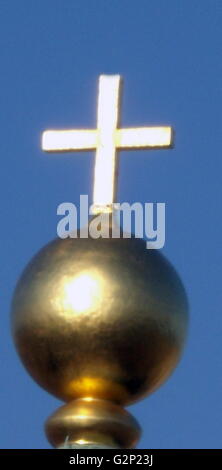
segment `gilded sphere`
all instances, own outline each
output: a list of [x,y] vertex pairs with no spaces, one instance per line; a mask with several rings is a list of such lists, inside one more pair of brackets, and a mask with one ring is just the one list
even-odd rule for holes
[[173,370],[179,359],[186,335],[188,306],[185,292],[181,282],[174,268],[158,250],[146,249],[145,241],[137,238],[80,238],[56,239],[44,247],[31,261],[24,271],[17,285],[12,302],[12,324],[14,340],[22,361],[33,378],[50,393],[66,401],[78,398],[90,397],[110,400],[117,403],[129,404],[148,394],[161,385]]

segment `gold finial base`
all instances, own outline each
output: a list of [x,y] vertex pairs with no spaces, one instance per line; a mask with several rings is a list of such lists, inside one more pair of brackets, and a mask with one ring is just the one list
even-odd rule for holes
[[88,398],[75,400],[61,407],[47,420],[45,428],[47,437],[49,441],[54,447],[61,448],[134,448],[140,437],[141,431],[137,421],[125,410],[121,407],[107,400]]

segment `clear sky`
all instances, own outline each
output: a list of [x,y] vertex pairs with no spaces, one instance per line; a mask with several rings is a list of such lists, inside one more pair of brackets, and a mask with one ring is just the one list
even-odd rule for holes
[[131,407],[131,411],[144,428],[140,448],[220,448],[222,421],[221,394],[222,385],[221,264],[221,182],[222,60],[221,55],[222,33],[222,5],[220,0],[40,0],[0,0],[0,133],[1,167],[0,174],[1,212],[0,277],[1,329],[0,448],[50,448],[42,430],[45,419],[59,406],[59,402],[36,385],[24,369],[15,351],[10,334],[10,303],[15,283],[24,267],[36,251],[56,236],[57,215],[56,210],[58,204],[68,201],[78,204],[80,194],[91,194],[93,153],[46,155],[40,151],[40,134],[45,128],[84,127],[95,127],[96,118],[97,78],[100,73],[118,73],[124,76],[122,119],[123,126],[170,124],[176,129],[175,149],[167,151],[120,153],[119,201],[165,202],[167,220],[166,243],[163,251],[179,272],[186,287],[190,303],[190,323],[188,339],[182,360],[173,375],[164,386],[147,399]]

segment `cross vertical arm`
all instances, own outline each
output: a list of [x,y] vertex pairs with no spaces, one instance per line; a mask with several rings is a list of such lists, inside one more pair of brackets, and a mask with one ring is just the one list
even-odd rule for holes
[[94,208],[94,212],[108,211],[112,211],[112,205],[116,196],[117,177],[116,170],[116,166],[117,164],[115,136],[119,118],[119,100],[121,83],[121,79],[120,75],[108,76],[101,75],[99,81],[98,115],[97,117],[98,145],[96,152],[94,175],[93,204]]

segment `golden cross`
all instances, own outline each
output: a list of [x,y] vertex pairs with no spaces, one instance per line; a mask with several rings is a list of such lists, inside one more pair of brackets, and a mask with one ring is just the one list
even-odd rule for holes
[[115,200],[117,183],[116,158],[117,150],[140,149],[168,148],[172,146],[172,127],[154,127],[118,128],[119,112],[120,105],[119,101],[121,82],[121,77],[118,75],[101,75],[99,78],[99,90],[97,120],[97,129],[90,130],[86,129],[62,130],[48,130],[43,133],[42,142],[42,150],[49,152],[69,152],[81,150],[96,150],[94,177],[93,202],[93,213],[106,212],[112,212]]

